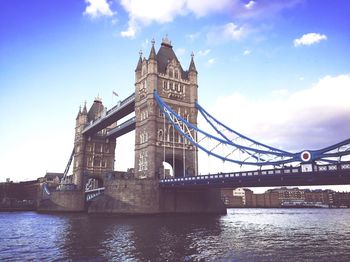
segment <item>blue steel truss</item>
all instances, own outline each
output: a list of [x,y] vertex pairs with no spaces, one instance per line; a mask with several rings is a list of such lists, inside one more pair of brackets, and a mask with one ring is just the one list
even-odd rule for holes
[[204,131],[180,116],[168,105],[164,102],[155,89],[154,95],[159,107],[171,125],[193,145],[210,155],[222,160],[241,165],[268,166],[282,166],[288,164],[309,163],[313,162],[326,163],[334,163],[341,162],[343,156],[350,156],[350,138],[334,145],[317,150],[305,150],[295,153],[282,150],[256,141],[230,128],[219,121],[211,115],[202,107],[197,102],[196,107],[205,120],[211,128],[213,132]]

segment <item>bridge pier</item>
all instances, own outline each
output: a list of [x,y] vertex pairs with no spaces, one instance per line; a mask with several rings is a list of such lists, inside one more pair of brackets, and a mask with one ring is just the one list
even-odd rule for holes
[[50,197],[47,199],[40,199],[38,206],[38,211],[41,212],[80,212],[85,211],[85,205],[84,192],[80,190],[74,191],[54,191],[50,193]]
[[104,194],[97,197],[90,203],[87,209],[89,213],[103,213],[126,214],[153,214],[176,213],[199,213],[226,214],[226,209],[222,201],[219,189],[196,189],[192,190],[184,189],[161,189],[159,186],[159,181],[155,179],[116,179],[105,183],[105,189]]

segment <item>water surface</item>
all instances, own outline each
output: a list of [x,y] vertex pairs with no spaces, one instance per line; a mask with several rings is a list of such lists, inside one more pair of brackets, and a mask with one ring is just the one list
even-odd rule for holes
[[38,261],[328,261],[350,261],[350,209],[229,209],[226,216],[187,215],[126,217],[94,216],[83,214],[40,214],[33,212],[6,212],[0,213],[0,261],[25,261],[29,260]]

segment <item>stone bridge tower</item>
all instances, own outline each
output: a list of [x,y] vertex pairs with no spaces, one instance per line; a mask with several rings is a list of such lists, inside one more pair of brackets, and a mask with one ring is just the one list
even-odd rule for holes
[[102,116],[106,111],[100,98],[96,97],[88,112],[86,108],[86,104],[84,105],[83,110],[79,110],[76,120],[74,148],[73,177],[73,182],[77,187],[79,189],[83,189],[86,183],[88,178],[94,178],[98,180],[100,185],[98,186],[102,186],[103,179],[103,175],[114,170],[114,155],[116,143],[115,139],[110,140],[106,138],[107,129],[112,128],[112,126],[106,128],[93,135],[85,135],[81,133],[89,124]]
[[136,116],[135,143],[135,177],[141,179],[146,178],[151,179],[168,176],[166,171],[163,166],[163,160],[172,166],[175,177],[189,176],[193,176],[197,174],[197,149],[181,136],[168,122],[160,111],[154,97],[154,90],[157,90],[159,95],[173,110],[193,124],[197,126],[197,111],[195,107],[195,102],[197,99],[197,71],[192,57],[188,70],[183,70],[182,66],[172,48],[171,43],[167,37],[162,40],[160,48],[156,54],[153,40],[150,53],[148,59],[142,57],[141,53],[135,72],[135,112]]

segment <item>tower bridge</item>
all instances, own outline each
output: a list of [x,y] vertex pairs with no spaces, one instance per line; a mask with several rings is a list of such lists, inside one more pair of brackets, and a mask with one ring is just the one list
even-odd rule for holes
[[[104,107],[101,99],[97,97],[89,110],[85,106],[77,112],[74,147],[59,188],[49,193],[45,187],[44,194],[48,195],[39,209],[54,211],[79,211],[86,210],[93,213],[182,213],[202,212],[207,213],[222,213],[226,212],[220,196],[220,188],[235,187],[350,184],[350,139],[338,143],[318,150],[304,150],[300,152],[290,152],[261,143],[241,134],[222,123],[203,108],[198,102],[198,92],[197,71],[192,54],[188,69],[184,70],[172,48],[171,42],[165,37],[157,53],[153,41],[148,59],[140,55],[135,71],[135,92],[109,110]],[[135,129],[135,166],[126,172],[114,172],[116,139]],[[225,162],[252,167],[250,171],[223,173],[218,170],[218,174],[198,175],[198,148],[209,155]],[[198,115],[202,117],[208,124],[210,130],[203,130],[197,124]],[[172,175],[164,166],[165,161],[172,166]],[[73,175],[67,176],[72,162]],[[122,124],[118,122],[128,117]]]

